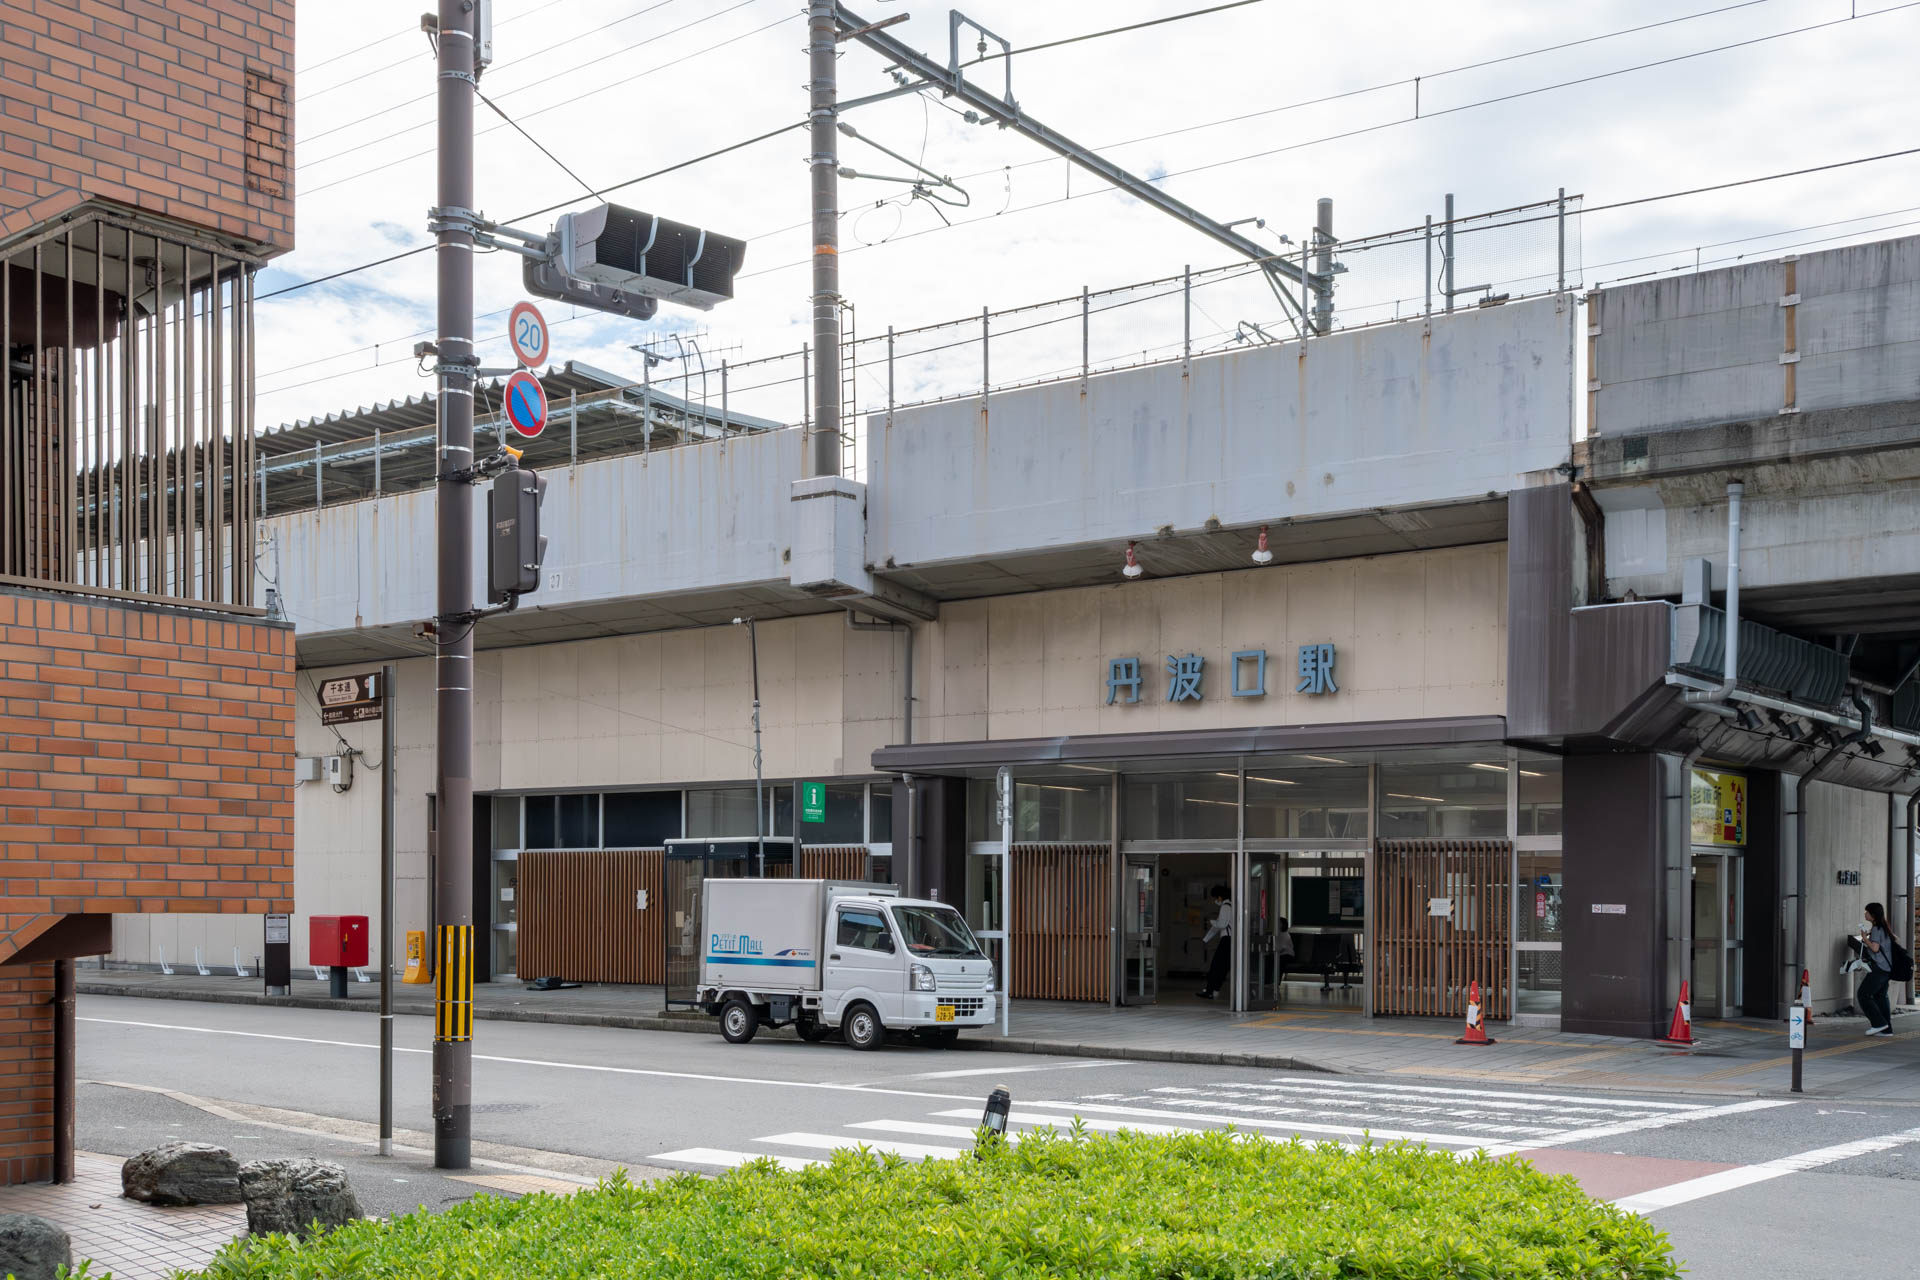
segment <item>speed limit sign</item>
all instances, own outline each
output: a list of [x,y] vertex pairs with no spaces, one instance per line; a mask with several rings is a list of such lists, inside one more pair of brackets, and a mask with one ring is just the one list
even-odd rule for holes
[[523,301],[513,306],[509,321],[509,340],[516,356],[522,366],[536,369],[546,362],[550,347],[549,332],[543,316],[533,304]]

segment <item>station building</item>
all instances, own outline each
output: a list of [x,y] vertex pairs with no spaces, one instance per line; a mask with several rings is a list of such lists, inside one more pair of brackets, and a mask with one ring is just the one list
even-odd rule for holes
[[[1698,1015],[1779,1017],[1808,967],[1817,1009],[1848,1003],[1843,936],[1869,897],[1911,920],[1920,560],[1875,549],[1920,532],[1920,512],[1884,482],[1920,457],[1916,341],[1866,317],[1915,314],[1915,241],[1895,242],[1780,263],[1576,295],[1557,294],[874,414],[861,479],[803,476],[801,429],[731,416],[574,363],[546,371],[550,400],[567,410],[526,456],[547,475],[548,574],[538,595],[478,628],[474,848],[434,846],[431,659],[417,627],[432,608],[430,459],[431,403],[393,403],[263,435],[271,571],[303,667],[298,754],[353,757],[355,783],[296,791],[298,910],[369,912],[378,904],[378,739],[367,726],[322,727],[313,702],[319,681],[398,662],[400,875],[393,931],[428,928],[434,860],[472,858],[491,976],[657,984],[686,903],[667,891],[675,842],[770,837],[793,873],[873,877],[959,905],[979,931],[1005,936],[1013,999],[1134,1005],[1195,1000],[1216,884],[1234,903],[1232,1009],[1297,1006],[1458,1017],[1477,982],[1490,1017],[1641,1036],[1663,1032],[1685,982]],[[252,945],[252,924],[153,916],[116,925],[116,959],[133,963]],[[1739,671],[1726,683],[1729,482],[1745,493]],[[763,789],[756,788],[752,701],[758,675]],[[1011,776],[1010,832],[995,814],[1000,771]]]

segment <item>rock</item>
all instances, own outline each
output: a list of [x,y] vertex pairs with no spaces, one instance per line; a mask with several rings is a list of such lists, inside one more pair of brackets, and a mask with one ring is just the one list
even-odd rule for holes
[[160,1206],[178,1206],[240,1203],[239,1164],[227,1149],[201,1142],[170,1142],[142,1153],[126,1161],[121,1172],[124,1197]]
[[51,1222],[31,1215],[13,1213],[0,1215],[0,1276],[10,1275],[19,1280],[54,1280],[60,1268],[72,1266],[70,1243],[66,1232]]
[[314,1223],[324,1230],[337,1227],[363,1216],[343,1166],[332,1162],[303,1158],[249,1162],[239,1170],[239,1183],[247,1210],[249,1234],[258,1235],[277,1233],[293,1235],[305,1233]]

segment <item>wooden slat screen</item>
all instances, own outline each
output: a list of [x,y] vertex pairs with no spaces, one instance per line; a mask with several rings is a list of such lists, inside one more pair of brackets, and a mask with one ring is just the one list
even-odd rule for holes
[[[558,977],[568,981],[659,984],[663,979],[665,940],[661,929],[667,912],[664,888],[664,851],[660,849],[524,851],[518,859],[518,972],[523,978]],[[637,910],[637,894],[647,892],[649,909]]]
[[1110,965],[1109,899],[1110,851],[1107,845],[1015,845],[1013,849],[1013,969],[1010,986],[1014,998],[1103,1001],[1109,999]]
[[[1375,902],[1368,903],[1372,938],[1371,972],[1376,1013],[1464,1018],[1471,981],[1480,981],[1484,1018],[1501,1021],[1511,1016],[1510,966],[1513,900],[1511,844],[1504,840],[1381,840],[1376,851]],[[1433,915],[1429,905],[1436,899],[1449,899],[1452,915]]]
[[866,877],[867,850],[865,846],[829,846],[815,847],[803,846],[800,852],[801,878],[840,881],[863,881]]
[[[659,984],[664,980],[665,942],[662,931],[668,909],[664,881],[664,851],[660,849],[525,851],[518,857],[518,970],[524,978],[550,976],[580,982]],[[800,854],[803,878],[858,881],[864,879],[867,851],[864,846],[803,847]],[[768,878],[789,878],[791,867],[769,861]],[[644,888],[649,896],[649,910],[636,910],[637,892]]]

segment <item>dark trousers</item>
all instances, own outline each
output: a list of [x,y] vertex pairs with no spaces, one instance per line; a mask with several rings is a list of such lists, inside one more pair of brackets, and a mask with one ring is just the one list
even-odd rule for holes
[[1871,967],[1869,971],[1861,980],[1858,995],[1859,1006],[1873,1027],[1890,1028],[1891,1023],[1890,1003],[1887,994],[1890,978],[1889,971]]
[[1223,935],[1216,944],[1206,977],[1206,989],[1209,993],[1218,994],[1223,988],[1228,978],[1231,964],[1231,935]]

